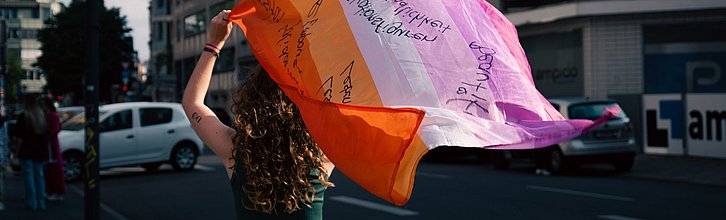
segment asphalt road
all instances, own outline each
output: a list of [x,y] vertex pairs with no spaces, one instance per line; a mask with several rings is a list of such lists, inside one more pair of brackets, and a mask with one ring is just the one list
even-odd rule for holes
[[[623,176],[613,172],[609,166],[591,166],[559,176],[535,176],[530,164],[515,164],[512,170],[503,171],[495,170],[490,165],[464,161],[455,163],[423,163],[419,165],[415,187],[410,201],[404,207],[396,207],[368,193],[338,172],[333,173],[332,181],[338,186],[326,191],[324,213],[325,219],[343,219],[347,220],[366,219],[606,219],[621,220],[644,219],[726,219],[726,188],[691,184],[636,179]],[[205,155],[200,158],[199,168],[190,172],[173,172],[166,164],[157,173],[145,173],[141,168],[120,168],[102,171],[102,210],[114,219],[233,219],[234,215],[230,187],[221,163],[212,155]],[[74,183],[70,191],[81,191],[83,186]]]

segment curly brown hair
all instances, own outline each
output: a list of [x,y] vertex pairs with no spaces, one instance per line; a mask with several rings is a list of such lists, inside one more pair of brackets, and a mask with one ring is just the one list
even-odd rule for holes
[[312,170],[319,170],[318,180],[326,187],[333,187],[332,183],[327,181],[327,174],[322,163],[327,160],[308,132],[297,108],[270,77],[264,69],[259,66],[252,70],[243,84],[237,90],[233,103],[232,112],[235,116],[233,127],[237,133],[233,136],[234,149],[232,153],[234,162],[243,164],[235,164],[229,169],[236,170],[235,166],[242,165],[246,171],[247,181],[242,190],[252,203],[251,207],[244,205],[246,209],[267,213],[274,213],[283,212],[290,213],[312,205],[315,189],[309,178]]

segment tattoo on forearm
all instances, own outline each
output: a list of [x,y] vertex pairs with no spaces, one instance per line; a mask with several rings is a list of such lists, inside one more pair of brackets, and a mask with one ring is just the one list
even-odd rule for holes
[[196,121],[197,123],[201,123],[200,122],[202,119],[202,117],[196,112],[195,111],[192,115],[192,120]]

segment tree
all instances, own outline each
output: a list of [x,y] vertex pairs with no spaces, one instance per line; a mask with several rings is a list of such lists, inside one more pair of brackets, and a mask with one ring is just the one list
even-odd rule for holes
[[[75,97],[80,97],[79,102],[83,98],[84,79],[86,63],[85,58],[86,45],[85,41],[86,35],[86,6],[85,1],[73,0],[67,8],[46,22],[46,27],[40,31],[39,40],[42,44],[41,50],[42,54],[38,59],[37,65],[43,70],[48,82],[46,89],[56,94],[69,94]],[[100,85],[99,92],[101,102],[110,102],[111,98],[113,85],[122,85],[121,74],[123,70],[122,62],[132,64],[136,53],[133,49],[133,41],[130,35],[131,28],[127,27],[126,17],[120,15],[119,9],[115,8],[108,9],[101,3],[99,12],[100,18]],[[134,68],[130,65],[129,69]]]
[[18,94],[19,94],[20,81],[25,77],[25,72],[21,66],[20,56],[16,53],[8,53],[7,67],[6,84],[6,89],[5,87],[6,95],[6,101],[11,103],[19,100]]

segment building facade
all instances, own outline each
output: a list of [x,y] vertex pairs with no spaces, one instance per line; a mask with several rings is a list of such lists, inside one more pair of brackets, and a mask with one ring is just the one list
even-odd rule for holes
[[21,80],[21,88],[23,93],[40,93],[46,83],[41,71],[38,67],[33,66],[37,59],[42,54],[41,49],[41,44],[38,40],[39,31],[44,27],[44,22],[55,14],[61,10],[61,5],[54,0],[0,0],[0,19],[5,23],[6,29],[6,41],[4,47],[5,49],[6,59],[14,59],[20,61],[21,67],[26,73],[25,79]]
[[[223,9],[231,9],[237,1],[229,0],[151,0],[150,5],[150,16],[151,38],[150,42],[151,58],[148,68],[149,79],[153,82],[153,99],[157,101],[180,101],[184,87],[188,81],[198,58],[208,38],[206,31],[210,20]],[[215,109],[226,109],[230,94],[244,77],[247,71],[256,65],[256,61],[241,30],[236,27],[225,45],[215,65],[209,92],[206,99],[207,105]]]
[[494,2],[517,27],[522,45],[528,57],[537,88],[547,97],[564,96],[578,96],[616,99],[633,121],[639,136],[638,140],[644,153],[680,155],[726,158],[726,101],[726,77],[723,72],[726,67],[726,1],[716,0],[629,0],[531,1],[499,0]]

